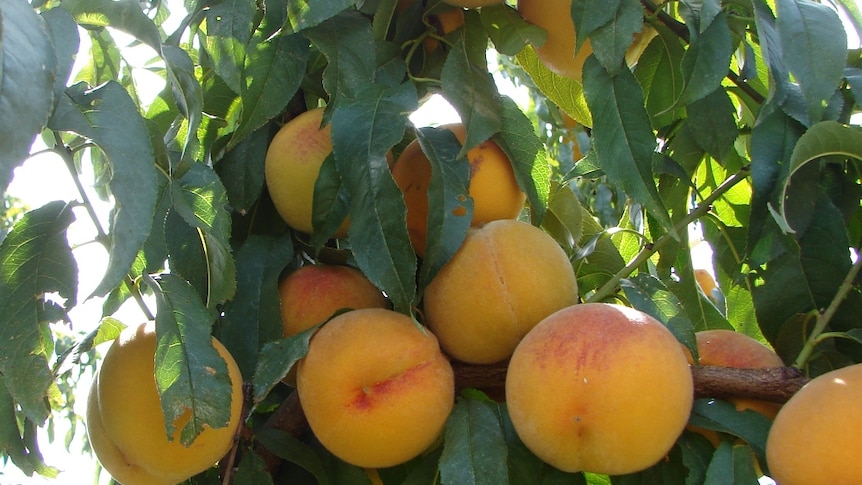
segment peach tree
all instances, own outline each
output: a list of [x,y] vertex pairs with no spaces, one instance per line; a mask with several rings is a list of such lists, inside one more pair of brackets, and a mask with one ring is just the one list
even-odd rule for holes
[[[4,460],[28,475],[59,476],[39,449],[55,419],[77,422],[72,406],[86,394],[77,377],[97,366],[104,347],[123,327],[154,319],[161,344],[154,363],[157,376],[215,354],[209,335],[216,336],[236,359],[245,381],[245,417],[230,454],[190,483],[371,483],[366,471],[336,458],[310,434],[294,389],[281,380],[306,352],[314,330],[283,338],[277,286],[281,277],[309,261],[349,264],[361,270],[388,298],[394,310],[422,322],[422,291],[462,244],[469,226],[453,207],[459,204],[470,214],[465,151],[490,138],[506,152],[527,204],[520,218],[546,231],[565,250],[577,278],[579,302],[620,302],[656,317],[696,356],[695,332],[731,328],[771,344],[787,367],[738,373],[693,366],[695,397],[689,424],[720,432],[717,446],[690,430],[682,433],[664,461],[624,477],[562,472],[539,460],[520,441],[495,390],[503,385],[506,366],[453,364],[458,397],[438,443],[414,460],[378,471],[383,483],[750,484],[769,471],[764,448],[771,421],[756,413],[738,411],[726,399],[745,396],[785,402],[808,378],[862,361],[858,249],[862,243],[861,133],[854,117],[862,87],[862,51],[847,46],[862,30],[862,16],[853,0],[684,0],[663,2],[623,0],[561,2],[574,27],[577,49],[590,45],[579,80],[550,71],[536,51],[560,31],[526,21],[512,1],[465,9],[434,0],[182,0],[4,0],[0,5],[0,182],[5,194],[16,168],[45,151],[62,160],[77,198],[50,202],[18,216],[0,244],[0,450]],[[276,212],[263,179],[268,144],[281,125],[314,107],[324,107],[334,146],[315,184],[311,235],[289,228]],[[429,192],[428,251],[418,259],[408,239],[405,202],[387,163],[416,138],[434,167]],[[227,409],[196,405],[229,392],[224,382],[181,369],[160,394],[167,424],[182,410],[192,409],[195,426],[226,421]],[[413,125],[409,117],[433,95],[448,100],[467,129],[463,144],[441,130]],[[96,287],[79,295],[79,274],[92,270],[67,234],[75,224],[88,227],[109,258]],[[713,248],[710,266],[720,289],[705,294],[696,283],[692,243],[701,237]],[[100,324],[73,321],[68,312],[93,299],[101,302]],[[528,94],[518,101],[500,92],[504,82]],[[137,306],[138,321],[120,321],[118,310]],[[351,219],[347,238],[332,237],[345,215]],[[456,7],[459,21],[443,22]],[[81,325],[95,330],[75,335]]]

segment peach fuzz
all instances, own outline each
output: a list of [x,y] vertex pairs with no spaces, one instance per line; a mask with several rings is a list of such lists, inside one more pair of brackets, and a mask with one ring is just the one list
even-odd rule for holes
[[766,458],[771,477],[781,485],[844,485],[859,484],[862,473],[862,432],[862,405],[862,364],[855,364],[825,373],[813,379],[788,400],[776,416],[766,441]]
[[[493,140],[489,139],[468,150],[467,159],[470,166],[470,178],[468,194],[473,199],[474,207],[471,225],[476,226],[498,219],[516,219],[525,205],[526,196],[519,187],[509,158]],[[425,255],[429,206],[427,192],[431,180],[432,172],[431,164],[421,149],[418,140],[414,140],[405,148],[392,167],[392,176],[403,194],[407,210],[407,225],[411,242],[417,254],[421,257]],[[458,140],[463,144],[466,138],[466,130],[461,123],[440,126],[452,131]]]
[[389,308],[389,303],[381,291],[357,269],[348,266],[319,264],[304,265],[290,273],[280,281],[278,289],[281,303],[281,312],[285,338],[292,336],[326,320],[339,310],[369,308]]
[[441,269],[424,291],[423,300],[426,322],[439,340],[444,351],[453,358],[467,363],[488,364],[505,360],[511,355],[519,341],[540,321],[551,313],[578,302],[577,280],[567,255],[552,237],[537,227],[515,220],[497,220],[469,230],[466,239],[450,261]]
[[390,310],[380,309],[361,309],[342,314],[329,321],[312,337],[306,357],[298,362],[297,390],[311,430],[324,447],[344,461],[363,468],[375,468],[395,466],[419,455],[437,440],[454,405],[454,378],[451,366],[440,350],[434,335],[419,328],[410,317]]
[[[294,229],[310,235],[313,231],[312,221],[314,189],[323,162],[332,152],[331,129],[329,125],[321,126],[324,112],[324,108],[314,108],[295,117],[282,126],[271,141],[266,154],[265,163],[265,181],[272,200],[278,212],[287,224]],[[344,237],[347,233],[348,222],[346,218],[336,232],[335,237]]]
[[166,435],[164,417],[154,377],[154,359],[156,347],[155,326],[153,322],[124,330],[107,352],[90,389],[86,414],[87,430],[91,445],[100,463],[115,480],[126,485],[141,484],[153,484],[172,485],[183,481],[211,467],[229,451],[242,414],[242,378],[238,366],[223,345],[213,338],[213,344],[220,356],[226,361],[231,384],[230,419],[226,426],[218,428],[205,427],[188,448],[180,443],[181,430],[191,416],[188,411],[174,423],[176,430],[170,442]]
[[637,310],[614,304],[591,303],[570,306],[544,319],[518,345],[509,363],[506,384],[508,410],[516,432],[526,446],[548,464],[567,472],[588,472],[612,475],[632,473],[652,466],[667,454],[686,425],[693,402],[693,383],[688,363],[679,343],[667,328],[651,317]]

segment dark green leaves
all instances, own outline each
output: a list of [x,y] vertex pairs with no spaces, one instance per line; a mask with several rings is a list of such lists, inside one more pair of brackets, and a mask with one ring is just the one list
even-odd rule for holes
[[54,90],[54,80],[57,73],[57,58],[43,21],[24,0],[8,0],[0,4],[0,133],[4,133],[0,140],[0,187],[4,192],[11,178],[13,169],[26,159],[36,134],[44,127],[53,108]]
[[0,244],[0,373],[3,377],[2,385],[20,407],[27,419],[41,425],[48,416],[45,397],[53,379],[48,360],[53,348],[53,339],[47,323],[63,319],[65,310],[77,304],[77,264],[66,240],[66,230],[74,219],[70,206],[61,201],[55,201],[26,214]]
[[93,89],[88,89],[80,84],[70,87],[60,102],[54,115],[49,124],[50,129],[74,132],[93,141],[105,156],[111,170],[110,187],[115,203],[111,224],[110,259],[108,268],[102,281],[93,293],[99,296],[106,295],[125,278],[135,258],[148,236],[157,200],[157,173],[153,162],[154,156],[147,128],[136,106],[123,87],[114,81]]
[[509,483],[507,467],[501,465],[507,461],[507,447],[504,437],[501,418],[497,411],[495,403],[484,399],[468,398],[461,398],[457,402],[446,424],[444,449],[440,461],[440,469],[441,483],[445,485],[474,485],[485,484],[492,485]]
[[152,278],[148,277],[144,280],[155,293],[158,310],[156,321],[157,344],[155,358],[155,377],[165,419],[165,428],[169,440],[174,436],[176,422],[185,413],[190,412],[190,418],[181,430],[180,438],[183,445],[188,446],[203,429],[204,425],[214,428],[224,427],[228,424],[231,412],[232,386],[242,384],[231,382],[226,363],[213,346],[210,315],[195,291],[188,283],[171,274],[165,274]]

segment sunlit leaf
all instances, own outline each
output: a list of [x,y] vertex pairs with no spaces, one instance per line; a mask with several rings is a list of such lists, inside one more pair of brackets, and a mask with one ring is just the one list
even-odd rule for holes
[[254,2],[249,2],[245,0],[231,0],[217,3],[209,7],[206,12],[206,51],[213,59],[215,70],[224,81],[237,93],[241,93],[241,81],[246,52],[253,30],[253,20],[257,10]]
[[592,116],[585,99],[581,83],[560,76],[550,71],[537,57],[533,48],[529,45],[517,55],[518,62],[541,91],[546,96],[577,122],[587,127],[592,127]]
[[698,355],[693,322],[682,310],[682,305],[675,295],[671,292],[656,278],[647,274],[640,274],[634,277],[621,282],[622,288],[633,307],[647,313],[661,322],[668,328],[681,343],[685,345],[696,359]]
[[315,326],[289,337],[269,342],[264,345],[260,352],[253,378],[254,392],[254,403],[260,403],[269,393],[275,385],[281,382],[291,369],[298,361],[306,356],[310,339],[318,329],[319,325]]
[[512,6],[503,4],[486,6],[479,11],[482,23],[488,33],[497,51],[506,55],[516,55],[529,43],[542,46],[548,34],[542,29],[525,21]]
[[299,32],[305,29],[316,26],[353,5],[354,0],[330,0],[323,2],[308,0],[287,0],[287,21],[284,27],[289,32]]

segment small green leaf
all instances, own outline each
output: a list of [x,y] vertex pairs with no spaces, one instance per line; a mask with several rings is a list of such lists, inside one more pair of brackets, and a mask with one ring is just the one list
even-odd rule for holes
[[335,16],[349,7],[353,6],[355,0],[329,0],[325,2],[321,2],[310,0],[287,0],[287,20],[284,27],[286,32],[299,32],[308,28],[314,27]]
[[79,24],[86,27],[103,27],[110,26],[133,36],[156,51],[160,53],[162,43],[158,28],[152,20],[143,12],[139,3],[131,0],[67,0],[62,2],[62,7],[69,11]]
[[336,233],[347,217],[350,209],[349,196],[338,171],[334,156],[330,153],[323,161],[314,186],[312,208],[312,225],[314,230],[311,236],[311,243],[317,254],[323,248],[331,237]]
[[58,64],[56,76],[54,82],[54,94],[53,101],[55,106],[63,95],[73,67],[80,45],[80,38],[77,25],[67,10],[60,8],[54,8],[39,13],[43,18],[55,50]]
[[212,57],[215,71],[236,93],[241,93],[241,81],[247,46],[251,38],[254,28],[253,21],[257,10],[254,2],[249,2],[245,0],[229,0],[209,6],[206,11],[206,34],[205,41],[207,53]]
[[840,18],[831,7],[809,0],[796,0],[784,2],[776,2],[776,25],[783,52],[783,61],[800,85],[805,101],[809,122],[813,124],[822,119],[826,102],[832,97],[842,77],[846,61],[847,36]]
[[283,459],[300,466],[311,474],[316,480],[319,485],[326,485],[330,484],[325,463],[321,456],[311,447],[297,438],[281,430],[273,428],[265,428],[255,434],[255,439],[261,443],[266,449]]
[[392,178],[386,157],[387,152],[403,138],[408,116],[418,105],[417,95],[412,82],[394,88],[382,89],[373,85],[357,99],[342,102],[334,112],[332,118],[333,151],[338,169],[351,201],[349,237],[359,267],[373,283],[390,297],[396,311],[409,314],[416,295],[415,278],[417,263],[407,232],[406,223],[406,210],[401,192]]
[[318,324],[293,336],[273,341],[267,342],[261,350],[258,358],[253,380],[254,390],[254,404],[260,403],[269,393],[289,372],[296,363],[307,355],[310,339],[322,324]]
[[237,483],[243,483],[261,485],[269,485],[274,483],[272,474],[269,471],[265,462],[257,453],[249,450],[243,454],[235,473],[233,475],[233,480]]
[[695,140],[701,148],[719,161],[725,160],[738,135],[735,114],[736,109],[724,88],[720,88],[702,98],[689,104],[687,108],[689,123],[696,128],[692,130]]
[[643,30],[643,20],[644,10],[639,0],[619,0],[618,6],[609,6],[595,7],[599,10],[604,9],[612,9],[613,15],[611,21],[597,28],[594,32],[590,33],[590,40],[593,53],[606,69],[613,74],[617,73],[621,69],[627,69],[625,56],[635,34]]
[[576,51],[579,50],[588,37],[601,27],[609,24],[614,21],[615,14],[618,10],[621,4],[621,0],[572,0],[570,14],[573,21],[576,38]]
[[4,192],[12,177],[12,171],[26,159],[37,134],[45,127],[54,105],[54,82],[57,71],[57,55],[43,20],[25,0],[8,0],[0,4],[0,114],[0,132],[4,134],[0,139],[0,188]]
[[482,23],[497,51],[503,54],[512,56],[516,55],[529,43],[536,45],[542,45],[547,37],[547,33],[541,28],[525,21],[513,7],[504,4],[484,6],[480,11],[480,16]]
[[587,127],[592,127],[592,116],[585,99],[582,85],[578,82],[558,75],[549,70],[538,58],[533,47],[528,45],[517,56],[518,63],[528,74],[540,91],[576,121]]
[[682,73],[686,81],[686,85],[680,101],[685,104],[695,101],[711,93],[721,86],[721,82],[727,74],[734,48],[730,28],[727,22],[727,16],[723,11],[697,36],[691,39],[691,44],[684,54],[681,64]]
[[181,430],[180,440],[184,446],[189,446],[205,427],[223,428],[229,423],[233,385],[242,385],[231,382],[226,363],[213,346],[211,331],[212,320],[208,311],[193,288],[186,282],[171,274],[163,274],[154,277],[146,276],[144,281],[154,291],[158,310],[155,323],[156,327],[157,343],[155,358],[155,377],[165,419],[166,436],[171,440],[175,432],[175,424],[180,417],[190,412],[190,418]]
[[766,440],[771,424],[771,420],[758,412],[750,410],[738,411],[734,405],[726,401],[711,399],[697,399],[694,403],[689,423],[694,426],[718,431],[730,434],[743,439],[751,446],[760,462],[765,464],[765,452]]
[[640,57],[634,71],[636,77],[644,92],[645,106],[650,116],[653,127],[657,129],[671,124],[674,120],[682,118],[684,114],[681,109],[675,107],[685,87],[685,81],[679,67],[681,60],[685,53],[682,43],[677,35],[662,25],[655,27],[658,34],[650,43]]
[[[0,453],[5,461],[11,458],[12,463],[27,476],[32,476],[34,472],[48,478],[56,478],[59,472],[57,469],[46,465],[35,438],[36,424],[25,417],[19,418],[16,414],[17,409],[16,403],[3,383],[0,383]],[[23,422],[23,427],[19,422],[20,418]]]
[[716,450],[710,463],[705,476],[704,485],[749,484],[758,483],[758,478],[755,469],[755,463],[751,449],[745,445],[736,445],[724,440]]
[[278,238],[254,235],[247,238],[236,254],[237,278],[237,288],[236,295],[225,306],[219,337],[236,361],[243,375],[252,376],[256,367],[259,350],[264,343],[281,337],[283,330],[279,303],[278,284],[280,273],[294,256],[293,246],[288,235]]
[[483,400],[460,398],[446,423],[443,453],[440,459],[440,469],[441,485],[463,485],[484,484],[493,485],[509,483],[508,469],[499,465],[507,461],[507,449],[501,421],[494,404]]
[[3,377],[4,386],[29,420],[42,426],[48,416],[45,397],[54,379],[47,361],[53,351],[53,340],[47,319],[49,310],[65,311],[77,304],[77,265],[66,237],[66,231],[74,219],[71,207],[62,201],[55,201],[27,213],[15,224],[0,245],[0,373]]
[[665,325],[681,343],[685,345],[697,361],[697,345],[695,337],[694,327],[688,316],[682,309],[682,305],[675,295],[671,292],[656,278],[647,274],[640,274],[629,279],[621,281],[621,286],[632,306],[652,316]]
[[675,232],[667,210],[658,193],[652,171],[653,156],[656,146],[656,140],[651,128],[648,116],[644,108],[643,94],[632,73],[625,69],[615,76],[611,76],[592,55],[584,64],[585,95],[591,111],[594,115],[593,140],[592,146],[598,155],[599,163],[612,183],[619,185],[631,199],[643,205],[651,215],[657,219],[668,232]]
[[241,214],[247,213],[253,206],[260,196],[264,183],[264,169],[265,157],[269,141],[269,130],[267,126],[254,132],[228,151],[216,164],[214,168],[224,186],[230,204],[233,210]]
[[136,106],[124,88],[116,82],[109,82],[92,90],[81,84],[70,87],[59,104],[49,126],[53,130],[74,132],[93,141],[106,156],[111,169],[110,188],[115,201],[110,238],[109,261],[108,269],[93,295],[102,296],[107,294],[125,278],[137,255],[149,235],[157,200],[158,175],[153,162],[154,156],[147,128]]

